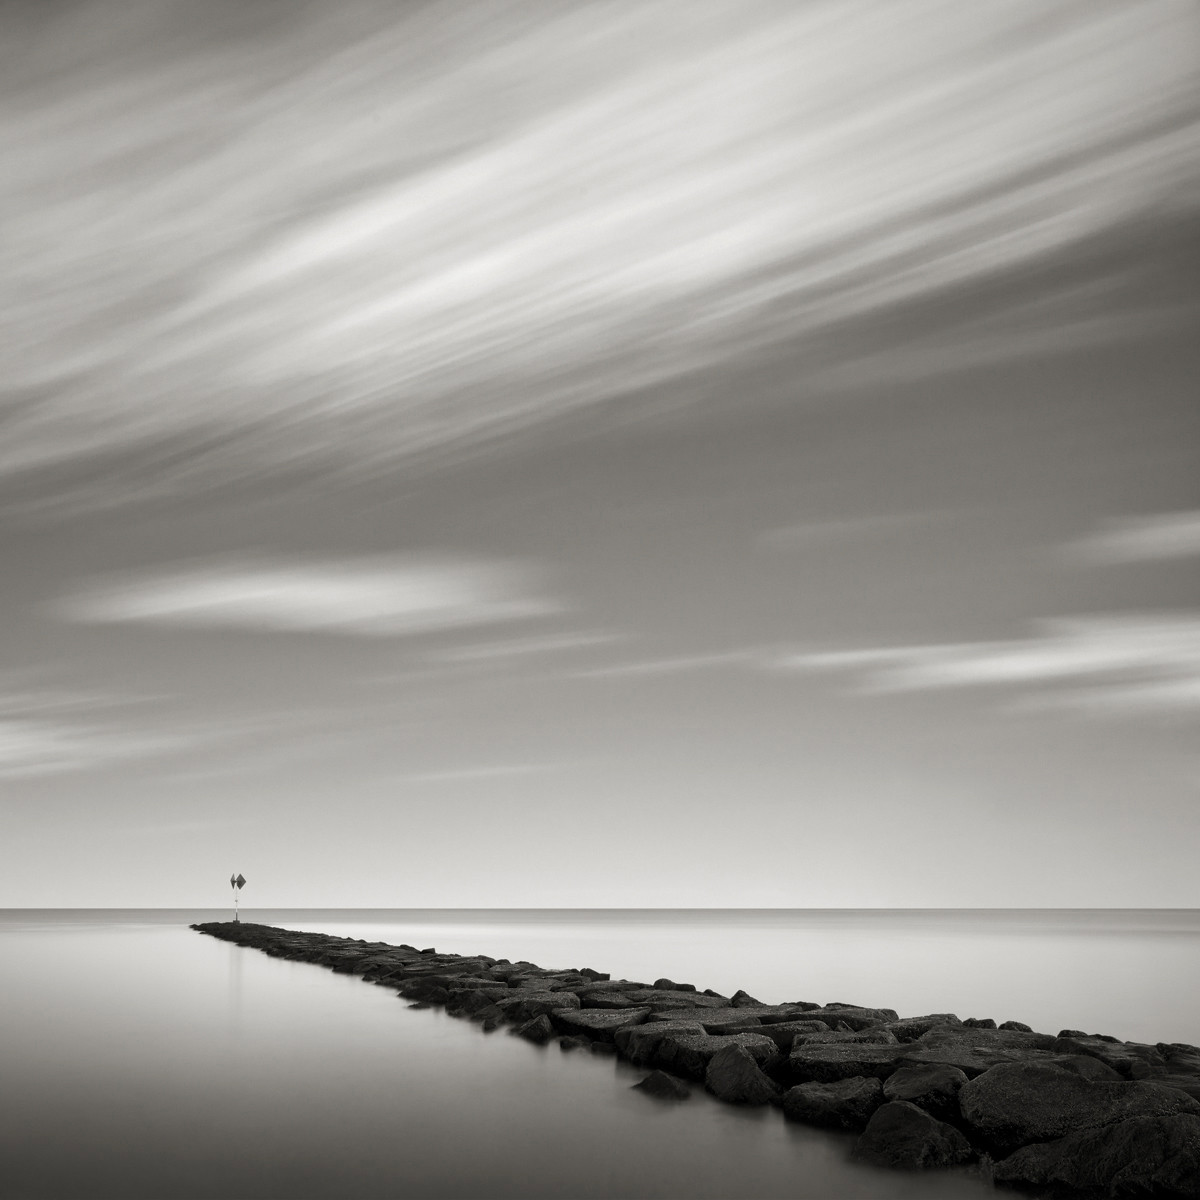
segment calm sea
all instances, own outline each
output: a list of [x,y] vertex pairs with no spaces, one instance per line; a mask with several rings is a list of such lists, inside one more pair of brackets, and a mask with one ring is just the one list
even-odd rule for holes
[[[5,980],[0,1031],[0,1195],[7,1197],[238,1198],[368,1197],[755,1198],[981,1198],[990,1193],[968,1170],[918,1178],[866,1169],[847,1161],[848,1138],[785,1124],[777,1112],[729,1108],[698,1092],[685,1104],[663,1107],[628,1089],[645,1073],[607,1058],[536,1047],[430,1010],[411,1011],[388,990],[308,965],[284,962],[192,933],[188,922],[228,917],[223,911],[0,911],[0,956]],[[1137,1040],[1200,1042],[1200,913],[1193,911],[245,911],[245,920],[569,967],[588,966],[632,979],[671,978],[730,993],[741,987],[767,1002],[800,999],[891,1006],[908,1015],[934,1011],[1019,1020],[1052,1033],[1065,1026]]]

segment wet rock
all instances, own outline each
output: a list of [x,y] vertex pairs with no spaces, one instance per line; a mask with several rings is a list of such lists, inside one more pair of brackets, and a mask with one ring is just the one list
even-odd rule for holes
[[602,1041],[594,1040],[590,1043],[590,1048],[593,1054],[604,1055],[615,1055],[617,1051],[614,1043]]
[[904,1101],[891,1101],[878,1108],[872,1116],[854,1148],[854,1157],[872,1165],[895,1168],[924,1169],[958,1165],[971,1161],[974,1155],[969,1142],[959,1130],[937,1119],[914,1104]]
[[687,1084],[660,1070],[655,1070],[632,1087],[656,1099],[671,1101],[679,1101],[689,1099],[690,1089]]
[[612,1042],[618,1029],[643,1023],[649,1014],[648,1008],[609,1011],[596,1009],[568,1010],[555,1010],[549,1014],[552,1022],[556,1027],[571,1035],[583,1034],[592,1039],[603,1040]]
[[528,1020],[513,1030],[516,1035],[533,1042],[541,1044],[547,1042],[553,1037],[555,1032],[549,1018],[546,1014],[542,1014]]
[[1200,1117],[1190,1113],[1161,1116],[1141,1116],[1098,1128],[1074,1131],[1057,1140],[1025,1146],[991,1167],[991,1175],[996,1182],[1037,1186],[1057,1186],[1113,1194],[1152,1194],[1157,1196],[1194,1197],[1200,1195]]
[[709,1060],[704,1076],[706,1089],[723,1101],[736,1104],[757,1105],[771,1103],[778,1099],[780,1089],[760,1068],[753,1054],[742,1044],[730,1044],[719,1049]]
[[1030,1143],[1054,1140],[1080,1130],[1113,1124],[1136,1117],[1156,1117],[1182,1113],[1200,1114],[1200,1103],[1180,1091],[1153,1083],[1088,1079],[1050,1063],[1032,1062],[997,1066],[965,1084],[958,1095],[962,1119],[986,1144],[1003,1153]]
[[558,1043],[561,1050],[566,1052],[587,1047],[590,1043],[588,1038],[576,1036],[563,1036],[558,1039]]
[[873,1113],[884,1103],[883,1087],[877,1078],[853,1077],[826,1084],[813,1082],[793,1086],[785,1092],[782,1101],[784,1115],[789,1119],[823,1127],[858,1131],[864,1129]]
[[915,1104],[939,1120],[952,1121],[959,1117],[958,1093],[967,1081],[967,1075],[958,1068],[943,1064],[922,1064],[901,1068],[888,1077],[882,1086],[883,1095],[890,1101],[905,1101]]

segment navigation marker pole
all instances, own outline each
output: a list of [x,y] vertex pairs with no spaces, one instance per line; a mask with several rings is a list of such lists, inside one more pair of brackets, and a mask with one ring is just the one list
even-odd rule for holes
[[234,921],[239,922],[238,903],[241,889],[246,883],[244,876],[239,873],[235,876],[231,875],[230,882],[234,892],[235,902],[235,910]]

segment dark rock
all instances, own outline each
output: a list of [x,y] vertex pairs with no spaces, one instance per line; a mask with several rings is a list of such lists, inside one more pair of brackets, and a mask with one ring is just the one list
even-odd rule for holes
[[731,1007],[739,1008],[749,1006],[762,1007],[762,1003],[743,990],[739,989],[730,1000]]
[[482,1023],[482,1028],[485,1033],[489,1033],[495,1030],[501,1023],[500,1018],[494,1017],[487,1017]]
[[991,1167],[992,1178],[997,1182],[1038,1186],[1055,1185],[1110,1194],[1152,1194],[1157,1196],[1194,1197],[1200,1195],[1200,1117],[1190,1114],[1136,1117],[1104,1127],[1074,1131],[1057,1140],[1025,1146]]
[[758,1105],[775,1102],[779,1095],[779,1088],[760,1068],[755,1058],[744,1045],[730,1044],[721,1048],[709,1060],[704,1076],[706,1089],[725,1102],[737,1104]]
[[561,1050],[565,1052],[587,1047],[590,1043],[589,1039],[577,1036],[563,1036],[558,1039],[558,1043]]
[[651,1064],[662,1043],[673,1036],[704,1034],[704,1028],[696,1022],[658,1022],[631,1026],[624,1026],[614,1031],[614,1042],[620,1055],[635,1065]]
[[872,1008],[839,1004],[835,1005],[831,1004],[821,1008],[809,1010],[807,1014],[810,1019],[819,1019],[824,1021],[832,1028],[836,1028],[839,1022],[844,1022],[852,1031],[857,1031],[881,1024],[898,1022],[899,1018],[895,1010]]
[[1125,1079],[1140,1079],[1166,1072],[1166,1061],[1155,1046],[1133,1043],[1114,1042],[1104,1037],[1082,1035],[1075,1037],[1060,1037],[1051,1041],[1051,1047],[1059,1054],[1082,1054],[1097,1058],[1114,1069]]
[[609,1042],[594,1040],[590,1044],[590,1048],[593,1054],[606,1055],[616,1055],[616,1048],[615,1044]]
[[958,1068],[943,1064],[925,1064],[901,1068],[888,1077],[882,1086],[883,1095],[890,1101],[905,1101],[915,1104],[939,1120],[952,1121],[959,1118],[958,1093],[967,1080],[966,1074]]
[[1029,1033],[1033,1032],[1031,1027],[1021,1022],[1011,1020],[1003,1022],[999,1026],[999,1030],[1009,1030]]
[[628,1026],[638,1025],[644,1022],[649,1013],[647,1008],[608,1011],[595,1009],[561,1009],[552,1011],[549,1015],[553,1025],[571,1035],[582,1033],[593,1039],[613,1041],[616,1030]]
[[545,1043],[553,1037],[555,1032],[548,1016],[544,1013],[526,1021],[513,1031],[516,1035],[536,1043]]
[[878,1108],[872,1116],[854,1148],[854,1157],[872,1165],[915,1169],[945,1167],[966,1163],[974,1157],[970,1144],[961,1132],[950,1125],[938,1120],[914,1104],[904,1101],[891,1101]]
[[914,1041],[936,1028],[942,1026],[962,1027],[962,1023],[958,1017],[953,1014],[929,1014],[929,1015],[907,1018],[888,1023],[882,1027],[888,1029],[901,1043]]
[[1085,1055],[1063,1055],[1044,1060],[1047,1064],[1073,1073],[1086,1079],[1122,1082],[1121,1075],[1099,1059]]
[[607,1010],[635,1008],[633,1000],[620,992],[606,991],[588,992],[580,996],[581,1006],[585,1008]]
[[555,992],[526,990],[522,989],[514,994],[498,999],[496,1003],[509,1018],[516,1021],[527,1020],[533,1017],[568,1008],[580,1009],[579,997],[570,992],[563,991]]
[[782,1102],[784,1116],[790,1119],[824,1127],[851,1130],[863,1130],[872,1115],[884,1102],[883,1088],[878,1078],[852,1077],[828,1084],[812,1082],[801,1084],[791,1088],[784,1094]]
[[1153,1083],[1091,1080],[1052,1064],[1032,1062],[996,1066],[963,1086],[958,1097],[963,1120],[990,1146],[1003,1152],[1028,1144],[1061,1138],[1071,1132],[1108,1125],[1135,1117],[1156,1117],[1182,1113],[1200,1114],[1200,1103],[1180,1091]]
[[436,954],[436,949],[432,947],[423,949],[418,952],[423,955],[432,955]]
[[1058,1038],[1086,1038],[1088,1035],[1083,1031],[1067,1029],[1059,1030]]
[[640,1082],[631,1086],[659,1100],[679,1101],[689,1099],[690,1089],[687,1084],[660,1070],[655,1070]]
[[830,1030],[823,1028],[797,1035],[793,1044],[798,1045],[823,1044],[859,1044],[898,1045],[898,1040],[891,1031],[883,1027],[877,1027],[858,1031],[844,1031]]
[[972,1018],[964,1019],[963,1024],[967,1028],[988,1029],[996,1029],[997,1025],[994,1019],[990,1018]]
[[[782,1052],[789,1051],[798,1035],[827,1031],[827,1027],[823,1022],[799,1020],[787,1022],[760,1024],[754,1030],[773,1039]],[[710,1032],[717,1032],[705,1021],[705,1027]]]
[[854,1043],[794,1044],[789,1054],[788,1067],[791,1077],[800,1082],[830,1082],[860,1076],[884,1079],[905,1063],[912,1047],[901,1044],[887,1045]]
[[753,1033],[740,1033],[728,1035],[688,1034],[675,1034],[668,1035],[655,1049],[651,1061],[656,1066],[691,1079],[704,1080],[709,1062],[718,1052],[730,1046],[740,1046],[746,1049],[758,1065],[766,1067],[779,1055],[776,1044],[764,1035]]
[[608,973],[600,972],[586,967],[580,969],[578,973],[590,980],[597,981],[607,981],[611,979],[611,975]]

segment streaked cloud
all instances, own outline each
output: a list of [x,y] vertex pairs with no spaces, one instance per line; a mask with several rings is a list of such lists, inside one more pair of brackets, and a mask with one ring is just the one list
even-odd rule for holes
[[581,631],[474,643],[441,650],[429,656],[437,661],[457,663],[483,663],[525,658],[581,650],[622,640],[622,635],[604,631]]
[[[200,45],[172,30],[191,5],[164,3],[153,23],[104,0],[40,22],[17,5],[2,18],[22,73],[40,81],[0,108],[6,238],[0,268],[0,310],[8,330],[0,363],[11,404],[0,454],[0,476],[90,461],[110,496],[199,487],[299,464],[369,472],[436,447],[470,445],[754,349],[996,277],[1140,220],[1193,212],[1200,169],[1200,107],[1194,13],[1188,6],[1016,3],[618,4],[599,6],[390,5],[360,0],[264,15],[254,37],[216,36]],[[1086,300],[1060,294],[1032,329],[1000,320],[950,344],[969,360],[1144,330],[1147,313],[1093,311]],[[135,458],[139,472],[103,476],[110,455]]]
[[488,783],[507,778],[537,775],[559,769],[563,764],[546,762],[523,762],[519,763],[501,763],[436,769],[406,774],[398,778],[399,783],[424,784]]
[[777,669],[848,674],[873,693],[975,688],[1062,689],[1041,698],[1040,702],[1105,711],[1200,708],[1200,613],[1178,614],[1134,614],[1104,617],[1083,617],[1042,622],[1037,633],[1029,637],[993,641],[880,647],[783,655],[775,664]]
[[591,679],[664,676],[712,669],[744,666],[754,664],[762,653],[748,648],[717,652],[635,659],[578,670],[571,673],[572,677]]
[[1067,550],[1072,557],[1103,564],[1116,564],[1168,560],[1200,556],[1200,510],[1187,510],[1111,520],[1094,533],[1070,545]]
[[15,779],[105,768],[122,762],[161,755],[194,744],[197,731],[165,730],[146,720],[146,709],[155,697],[99,694],[89,690],[31,686],[30,681],[14,679],[15,673],[0,674],[0,779]]
[[511,564],[470,561],[381,558],[313,561],[251,560],[201,564],[96,583],[59,602],[57,612],[80,623],[142,623],[200,627],[324,633],[379,637],[403,636],[511,621],[557,612],[562,605],[537,591],[532,571]]

